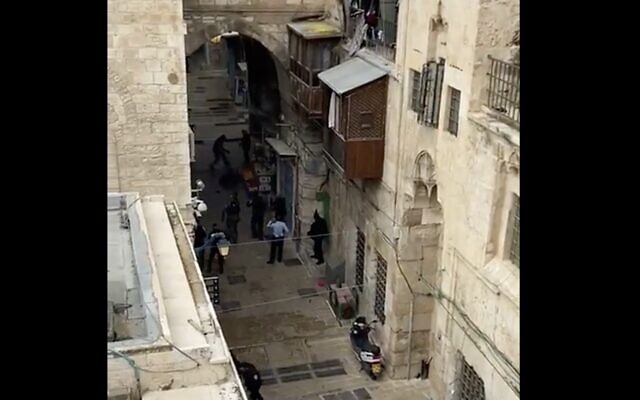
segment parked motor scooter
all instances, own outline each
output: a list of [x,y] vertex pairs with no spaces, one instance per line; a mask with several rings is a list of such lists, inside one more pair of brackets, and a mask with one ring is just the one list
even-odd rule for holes
[[373,380],[377,380],[383,372],[383,366],[381,352],[380,348],[370,339],[369,334],[372,329],[372,325],[378,322],[377,319],[368,324],[365,317],[358,317],[353,324],[350,333],[350,337],[352,348],[357,359],[361,365],[361,369],[365,371]]

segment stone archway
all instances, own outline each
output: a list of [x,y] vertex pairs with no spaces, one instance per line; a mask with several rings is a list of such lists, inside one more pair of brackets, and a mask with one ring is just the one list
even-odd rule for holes
[[252,39],[259,43],[267,49],[274,63],[278,84],[278,88],[280,95],[280,108],[284,113],[288,108],[287,95],[290,91],[288,72],[288,51],[286,41],[279,39],[272,33],[265,30],[258,24],[247,20],[242,17],[227,17],[215,22],[201,23],[193,19],[188,27],[188,33],[185,38],[185,56],[189,56],[196,51],[210,39],[225,32],[233,31],[237,32],[242,36]]
[[208,40],[225,32],[232,31],[238,32],[241,35],[249,37],[261,43],[264,47],[268,49],[273,56],[275,61],[279,62],[284,69],[288,63],[288,51],[285,43],[278,39],[272,34],[263,29],[257,24],[248,21],[241,17],[233,18],[228,17],[220,21],[203,24],[194,22],[190,28],[185,40],[185,55],[188,56],[192,54]]

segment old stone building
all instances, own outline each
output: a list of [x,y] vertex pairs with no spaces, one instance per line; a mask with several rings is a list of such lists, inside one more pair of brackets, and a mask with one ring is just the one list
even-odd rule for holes
[[[386,107],[350,106],[340,116],[348,128],[357,124],[357,130],[325,129],[325,136],[337,143],[324,146],[330,171],[328,183],[320,189],[330,203],[330,225],[342,235],[330,238],[331,257],[328,274],[358,288],[359,312],[384,323],[378,333],[390,374],[395,378],[414,377],[428,366],[429,378],[444,398],[510,399],[519,397],[519,68],[517,59],[519,3],[515,1],[406,0],[397,3],[397,39],[361,50],[353,56],[366,62],[348,73],[378,79],[375,70],[387,71]],[[369,130],[369,121],[384,116],[384,157],[366,156],[357,147],[381,134]],[[331,76],[342,64],[320,78],[344,101],[357,104],[357,92],[368,86],[351,87],[353,95],[335,90],[338,80]],[[367,177],[350,165],[376,165],[382,170],[376,178]]]

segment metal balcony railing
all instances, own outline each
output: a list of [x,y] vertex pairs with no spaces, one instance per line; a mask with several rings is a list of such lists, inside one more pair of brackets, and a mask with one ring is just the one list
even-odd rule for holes
[[496,112],[506,120],[519,128],[520,120],[520,68],[519,64],[511,63],[489,57],[491,63],[489,73],[489,84],[487,102],[487,106],[492,110]]

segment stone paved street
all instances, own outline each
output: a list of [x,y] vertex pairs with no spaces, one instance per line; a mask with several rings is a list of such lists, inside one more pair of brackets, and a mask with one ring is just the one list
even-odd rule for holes
[[[245,206],[247,197],[242,185],[230,190],[223,190],[218,184],[220,169],[213,172],[208,168],[213,158],[211,150],[213,140],[224,132],[229,138],[239,137],[242,129],[246,129],[246,110],[238,110],[232,102],[224,97],[225,71],[199,71],[189,75],[190,124],[196,124],[196,163],[192,164],[192,179],[201,178],[207,186],[201,197],[209,207],[203,219],[208,230],[213,222],[220,224],[221,211],[232,191],[238,191],[242,212],[239,228],[239,243],[231,248],[220,283],[221,303],[215,307],[227,341],[239,360],[252,362],[262,371],[264,382],[262,393],[266,400],[281,400],[396,399],[410,400],[428,399],[429,385],[427,381],[389,381],[385,379],[375,382],[359,371],[350,348],[348,337],[349,320],[339,323],[329,305],[327,291],[318,281],[318,269],[313,265],[303,263],[297,258],[293,242],[286,242],[283,263],[267,264],[269,245],[250,238],[250,210]],[[241,166],[241,151],[236,141],[225,145],[232,153],[229,158],[233,167]]]

